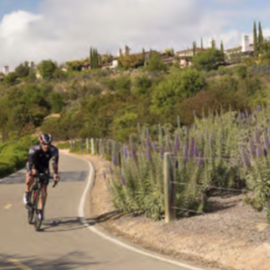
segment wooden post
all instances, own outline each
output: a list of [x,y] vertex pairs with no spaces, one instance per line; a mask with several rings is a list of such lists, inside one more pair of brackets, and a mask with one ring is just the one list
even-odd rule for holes
[[87,137],[86,142],[86,149],[88,153],[89,145],[89,139]]
[[93,156],[95,153],[94,143],[94,139],[92,137],[91,140],[91,151]]
[[81,153],[83,149],[81,148],[83,147],[82,144],[82,139],[80,139],[80,151]]
[[164,165],[163,169],[164,177],[164,190],[165,210],[165,223],[168,223],[176,219],[176,215],[175,202],[175,184],[172,182],[174,181],[173,176],[173,168],[174,170],[172,159],[172,154],[167,152],[165,153],[164,154]]

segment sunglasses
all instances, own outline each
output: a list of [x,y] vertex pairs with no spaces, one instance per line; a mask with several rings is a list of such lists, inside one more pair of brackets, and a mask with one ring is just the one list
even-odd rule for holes
[[46,146],[50,146],[51,144],[42,143],[42,145]]

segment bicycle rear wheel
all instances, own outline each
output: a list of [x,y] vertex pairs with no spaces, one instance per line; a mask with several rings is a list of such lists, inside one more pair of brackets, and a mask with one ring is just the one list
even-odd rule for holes
[[[42,188],[37,191],[37,196],[35,202],[35,224],[34,222],[35,229],[37,232],[40,228],[43,220],[43,215],[45,204],[45,195],[43,190]],[[39,210],[39,199],[41,196],[41,209],[43,210]]]

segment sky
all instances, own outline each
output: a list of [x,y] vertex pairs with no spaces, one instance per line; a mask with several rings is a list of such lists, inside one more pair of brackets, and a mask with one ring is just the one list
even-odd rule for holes
[[219,48],[222,39],[225,49],[241,45],[241,38],[243,34],[249,34],[252,43],[253,22],[261,22],[264,36],[270,36],[270,2],[265,0],[157,0],[46,0],[0,0],[0,71],[5,64],[12,70],[21,63],[25,61],[33,61],[37,63],[46,59],[52,59],[60,64],[66,61],[77,60],[88,57],[90,46],[96,47],[100,53],[110,53],[116,56],[118,48],[128,45],[131,49],[131,53],[141,52],[143,47],[146,51],[150,49],[160,50],[172,47],[176,52],[183,49],[191,48],[194,40],[200,46],[202,37],[204,46],[208,46],[209,40],[213,36]]

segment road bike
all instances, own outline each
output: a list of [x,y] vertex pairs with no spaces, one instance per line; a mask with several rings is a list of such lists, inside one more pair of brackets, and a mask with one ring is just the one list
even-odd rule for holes
[[[27,206],[28,212],[28,223],[32,225],[33,224],[37,232],[40,228],[42,223],[44,214],[45,206],[45,194],[43,188],[42,190],[42,185],[44,184],[48,184],[50,179],[53,179],[53,177],[46,173],[39,173],[34,177],[34,182],[30,189],[29,196],[29,202]],[[56,185],[58,181],[54,181],[53,189]],[[39,201],[41,201],[41,211],[39,208]],[[38,199],[40,198],[41,200]]]

